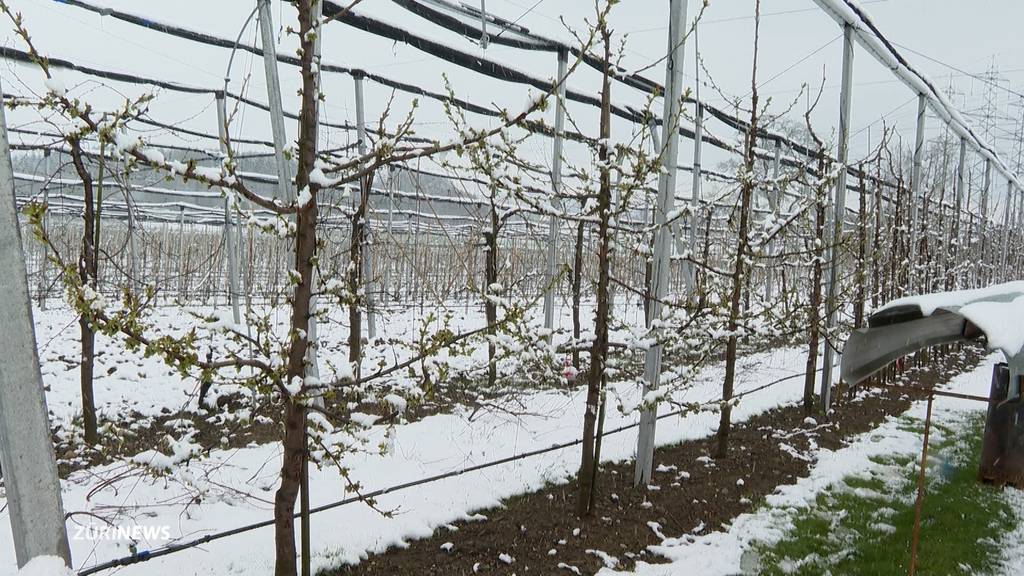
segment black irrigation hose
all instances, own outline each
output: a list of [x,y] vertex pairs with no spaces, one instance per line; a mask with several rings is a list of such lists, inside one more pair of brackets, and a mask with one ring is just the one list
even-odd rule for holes
[[[582,443],[583,439],[576,439],[569,442],[558,444],[428,477],[380,489],[309,509],[311,514],[317,513],[423,485],[535,456],[576,446]],[[231,536],[274,525],[276,521],[272,519],[212,534],[185,542],[166,546],[153,550],[142,551],[132,555],[105,562],[79,571],[77,576],[86,576],[110,569],[139,563],[188,549]],[[761,386],[735,395],[731,400],[737,400],[743,397],[793,379],[805,377],[805,373],[798,373],[773,381]],[[639,421],[606,431],[599,436],[605,437],[639,427]],[[658,420],[686,414],[690,410],[677,410],[657,416]],[[301,513],[295,513],[292,518],[300,518]],[[709,405],[713,402],[707,402],[702,405]]]

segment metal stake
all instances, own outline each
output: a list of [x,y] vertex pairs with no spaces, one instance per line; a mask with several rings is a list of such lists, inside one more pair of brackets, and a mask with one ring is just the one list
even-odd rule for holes
[[184,207],[183,205],[179,207],[178,247],[178,257],[179,263],[178,294],[179,300],[184,300],[185,284],[185,260],[184,237],[184,226],[185,222]]
[[[702,195],[702,152],[703,130],[703,106],[700,100],[699,89],[699,62],[696,67],[697,81],[695,85],[695,112],[693,166],[693,180],[691,196],[691,204],[692,208],[689,220],[689,229],[688,246],[690,257],[693,258],[696,252],[698,220]],[[696,288],[696,268],[689,262],[685,262],[687,286],[687,300],[692,302],[693,294]],[[694,27],[694,38],[695,50],[697,45],[697,29]]]
[[[568,57],[567,50],[558,50],[558,72],[557,81],[560,82],[557,90],[554,126],[554,138],[551,179],[552,185],[552,207],[556,208],[560,206],[559,196],[561,188],[561,178],[564,122],[565,114],[564,99],[566,87],[567,61]],[[553,214],[549,216],[548,244],[547,249],[547,266],[545,278],[547,288],[544,295],[543,307],[544,313],[544,329],[553,330],[554,303],[555,293],[555,279],[557,268],[557,250],[559,235],[559,221],[557,215]]]
[[[771,212],[773,217],[778,217],[781,209],[782,193],[781,186],[778,182],[780,172],[781,142],[779,139],[775,139],[773,165],[773,178],[775,181],[773,188],[769,193],[769,200]],[[765,292],[765,301],[769,306],[773,298],[773,291],[775,280],[775,271],[774,262],[769,262],[767,268]],[[775,239],[771,239],[767,248],[769,259],[774,258],[776,253],[777,243]]]
[[[234,229],[234,220],[229,196],[225,195],[224,204],[224,231],[225,247],[228,257],[228,291],[229,301],[232,311],[233,320],[236,325],[241,323],[239,304],[238,279],[238,251],[235,246]],[[218,123],[218,130],[221,152],[226,155],[229,151],[225,94],[219,91],[216,95],[216,104]]]
[[0,105],[0,270],[5,271],[0,276],[0,317],[4,319],[4,327],[0,332],[0,349],[5,350],[5,359],[0,364],[0,467],[3,473],[16,560],[20,569],[36,556],[49,555],[62,557],[68,566],[71,562],[59,482],[37,350],[25,262],[15,200],[15,185],[4,110]]
[[284,202],[290,201],[294,194],[290,191],[291,175],[291,167],[284,153],[287,138],[284,125],[284,119],[279,76],[278,74],[276,48],[274,41],[272,18],[270,8],[270,0],[257,0],[260,26],[261,38],[273,138],[275,149],[275,159],[278,176],[278,199]]
[[917,124],[914,153],[910,200],[910,224],[908,270],[908,283],[906,292],[911,295],[915,290],[915,281],[917,254],[918,208],[917,204],[922,188],[921,184],[924,143],[925,120],[927,105],[925,96],[922,92],[919,96],[917,116]]
[[1007,183],[1006,202],[1004,212],[1003,231],[1000,270],[1000,277],[1005,281],[1008,272],[1007,270],[1009,245],[1010,227],[1010,220],[1011,206],[1014,192],[1013,179],[1008,176]]
[[852,95],[853,49],[853,28],[847,23],[843,30],[844,42],[841,93],[840,98],[840,118],[837,161],[842,167],[838,175],[834,197],[832,224],[832,239],[828,249],[829,277],[825,303],[826,321],[825,339],[821,386],[821,402],[822,412],[827,414],[831,403],[831,385],[834,350],[832,340],[838,319],[838,312],[836,308],[840,253],[839,248],[842,237],[846,206],[847,170],[848,145]]
[[[647,318],[649,327],[661,315],[662,303],[667,293],[670,271],[669,255],[671,231],[667,223],[667,214],[673,210],[678,157],[680,100],[684,59],[684,45],[687,17],[687,0],[670,0],[668,52],[666,67],[663,119],[665,147],[661,152],[661,162],[664,169],[659,175],[658,205],[655,211],[656,224],[652,278],[653,293]],[[640,418],[634,485],[646,484],[651,480],[657,407],[653,406],[644,410]],[[654,345],[647,350],[645,358],[645,375],[644,396],[659,387],[662,349],[660,345]]]
[[[980,227],[981,254],[980,260],[984,265],[988,256],[987,243],[987,227],[989,216],[989,197],[992,180],[991,167],[991,161],[986,158],[985,162],[984,181],[984,185],[982,193],[980,210],[981,214],[979,225]],[[988,282],[988,277],[983,276],[978,283],[982,284]]]
[[[41,246],[41,254],[39,274],[39,292],[38,297],[40,308],[46,310],[46,293],[48,289],[48,261],[45,247]],[[49,193],[51,162],[51,151],[48,149],[44,149],[44,167],[45,177],[43,187],[43,198],[44,204],[49,205]],[[47,231],[47,227],[49,218],[48,211],[43,214],[42,223],[43,229]]]
[[[366,210],[362,224],[363,228],[362,241],[362,276],[367,305],[367,324],[368,338],[372,341],[375,337],[375,302],[372,283],[372,252],[370,240],[371,230],[369,215],[371,211],[370,198],[370,192],[367,179],[360,179],[361,202],[366,204]],[[359,152],[361,156],[366,153],[366,130],[363,85],[363,78],[361,74],[354,75],[357,124],[357,131],[359,143]]]
[[[967,146],[966,139],[961,137],[960,144],[955,197],[955,218],[953,224],[952,236],[954,240],[952,251],[954,266],[959,265],[959,261],[961,237],[961,224],[964,193],[966,186],[966,162]],[[960,274],[955,274],[953,279],[954,283],[953,285],[954,289],[961,287]]]

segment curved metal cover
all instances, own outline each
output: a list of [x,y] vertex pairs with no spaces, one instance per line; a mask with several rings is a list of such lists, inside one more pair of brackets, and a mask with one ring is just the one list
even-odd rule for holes
[[968,321],[958,313],[940,308],[931,315],[924,318],[919,309],[915,312],[906,308],[887,318],[869,319],[870,327],[853,330],[843,350],[841,365],[841,378],[847,382],[853,384],[860,382],[899,358],[927,347],[976,338],[982,334],[971,328]]

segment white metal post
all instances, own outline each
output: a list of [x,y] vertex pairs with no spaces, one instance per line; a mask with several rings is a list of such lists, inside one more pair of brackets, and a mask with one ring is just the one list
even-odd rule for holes
[[[961,136],[960,140],[959,157],[958,161],[954,211],[955,215],[952,234],[954,241],[952,249],[954,266],[958,266],[960,262],[959,257],[961,253],[962,231],[961,227],[964,193],[967,184],[966,177],[966,168],[967,146],[966,139]],[[954,289],[962,287],[961,278],[959,273],[955,273],[953,279],[953,285]]]
[[[1024,233],[1022,233],[1022,228],[1024,228],[1024,190],[1020,189],[1016,189],[1018,198],[1017,203],[1017,213],[1015,223],[1012,227],[1019,238],[1024,239]],[[1021,257],[1019,251],[1022,247],[1019,245],[1014,247],[1015,262],[1010,266],[1019,265]],[[1019,272],[1019,270],[1013,268],[1012,273],[1014,278]]]
[[1024,222],[1024,190],[1019,190],[1018,188],[1017,192],[1019,197],[1017,203],[1016,227],[1019,229]]
[[[689,230],[688,247],[691,258],[695,257],[696,252],[697,232],[702,194],[702,166],[703,116],[703,107],[699,98],[699,88],[697,90],[694,137],[693,168],[693,180],[691,198],[691,212],[689,220]],[[693,293],[696,287],[696,269],[691,263],[687,263],[687,300],[692,301]]]
[[1004,213],[1002,245],[999,275],[1001,279],[1006,280],[1008,273],[1007,269],[1010,231],[1010,221],[1011,207],[1014,190],[1013,185],[1013,179],[1008,176],[1007,181],[1006,201]]
[[[980,259],[983,266],[987,267],[988,249],[987,234],[989,214],[989,197],[992,180],[991,167],[992,169],[991,161],[985,158],[984,182],[984,186],[982,190],[979,225],[981,246],[980,247]],[[988,275],[983,275],[979,280],[979,285],[988,282]]]
[[[684,45],[687,17],[687,0],[670,0],[668,45],[663,113],[662,117],[665,148],[661,152],[662,171],[659,175],[658,206],[655,211],[655,224],[654,257],[652,271],[652,295],[647,320],[650,327],[661,315],[662,303],[667,293],[670,274],[670,262],[669,258],[671,230],[667,224],[667,215],[673,210],[678,156],[680,101],[682,86],[682,75],[684,60]],[[641,415],[639,431],[634,484],[649,483],[652,471],[657,405],[645,409]],[[656,343],[645,352],[644,396],[659,387],[662,347]],[[654,338],[658,337],[660,331],[654,327]]]
[[[568,55],[567,50],[559,49],[557,59],[558,80],[559,84],[556,95],[551,181],[552,185],[552,208],[557,209],[561,205],[560,201],[563,142],[563,135],[565,114],[564,101],[566,86],[567,63]],[[544,329],[553,330],[554,326],[554,302],[556,290],[555,281],[557,269],[557,251],[559,235],[559,218],[554,214],[549,216],[548,243],[547,250],[546,289],[543,302],[544,320]]]
[[838,321],[837,298],[837,287],[841,254],[839,248],[842,237],[846,208],[847,167],[849,131],[852,99],[853,48],[853,27],[846,23],[843,28],[844,40],[839,129],[837,155],[837,161],[840,166],[835,189],[832,222],[832,236],[828,251],[829,273],[825,304],[826,324],[824,354],[822,369],[821,393],[821,404],[823,413],[827,414],[830,406],[831,396],[831,384],[835,346],[834,340]]
[[185,260],[184,237],[184,226],[185,222],[184,207],[182,204],[179,208],[178,246],[178,296],[179,300],[184,300],[185,284]]
[[[777,219],[780,214],[782,199],[782,193],[781,186],[778,181],[780,172],[781,154],[781,142],[777,137],[774,144],[773,175],[774,183],[772,189],[769,193],[769,198],[770,212],[773,219]],[[774,263],[771,259],[775,256],[777,245],[776,239],[771,239],[768,244],[767,249],[769,260],[767,267],[765,294],[765,299],[766,305],[770,305],[774,295],[773,291],[775,280],[775,268]]]
[[128,227],[128,231],[127,235],[129,256],[129,285],[132,293],[138,294],[140,286],[140,267],[138,261],[137,246],[135,240],[137,224],[130,183],[130,173],[126,173],[125,178],[125,182],[123,190],[125,199]]
[[[228,257],[228,294],[234,323],[237,325],[241,323],[239,304],[238,277],[238,251],[235,246],[234,221],[229,195],[225,195],[224,204],[224,239],[225,247]],[[216,92],[216,105],[218,124],[218,132],[221,152],[227,155],[229,151],[225,94],[224,92]]]
[[277,63],[276,47],[274,42],[273,25],[270,7],[270,0],[257,0],[265,73],[268,93],[268,102],[270,110],[272,132],[275,149],[275,159],[278,176],[278,199],[284,202],[290,201],[293,195],[290,189],[291,177],[291,167],[283,152],[286,145],[286,137],[280,84]]
[[906,290],[908,294],[913,294],[916,288],[915,279],[916,272],[918,223],[918,201],[922,187],[921,182],[924,145],[924,135],[927,104],[925,95],[920,93],[918,99],[917,122],[915,141],[910,198],[910,219],[909,250],[907,276],[908,285]]
[[481,36],[480,43],[482,48],[485,49],[489,46],[489,39],[487,29],[486,3],[485,0],[481,0]]
[[45,555],[62,557],[67,565],[71,563],[59,482],[36,344],[26,268],[15,201],[15,185],[4,111],[0,105],[0,270],[5,271],[0,276],[0,317],[4,320],[0,333],[0,347],[6,354],[0,365],[0,459],[17,565],[22,567],[35,557]]
[[[40,245],[41,251],[41,256],[39,270],[39,290],[38,299],[41,310],[46,310],[46,299],[48,287],[48,261],[45,247]],[[47,205],[47,212],[43,214],[42,223],[43,229],[48,231],[49,211],[49,188],[51,177],[51,153],[50,149],[44,149],[44,156],[43,202]]]
[[[698,217],[702,195],[702,168],[701,164],[702,154],[703,128],[703,107],[700,97],[700,58],[696,21],[693,28],[694,41],[695,65],[695,78],[694,93],[695,99],[694,145],[692,175],[691,210],[689,221],[688,249],[690,258],[695,256],[697,239]],[[692,302],[697,280],[696,268],[690,261],[684,261],[687,301]]]
[[[362,251],[362,276],[367,305],[367,333],[370,340],[375,339],[375,302],[372,281],[372,252],[370,238],[371,234],[370,215],[371,211],[370,192],[367,179],[363,178],[360,183],[361,202],[366,204],[366,211],[363,218]],[[359,74],[354,74],[357,123],[357,132],[359,143],[359,152],[361,156],[366,153],[366,130],[363,85],[363,76]]]

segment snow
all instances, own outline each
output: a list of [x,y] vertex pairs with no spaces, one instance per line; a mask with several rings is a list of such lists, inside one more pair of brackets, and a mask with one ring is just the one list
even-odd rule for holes
[[299,192],[297,199],[297,203],[300,208],[305,208],[312,200],[312,195],[308,186],[304,186]]
[[900,298],[885,305],[879,310],[884,310],[899,306],[914,305],[919,306],[923,315],[927,317],[940,308],[957,312],[979,327],[986,335],[990,348],[1004,351],[1008,358],[1018,354],[1024,347],[1024,281],[1015,281],[976,289],[934,293]]
[[[780,540],[792,525],[791,513],[811,505],[826,487],[841,484],[844,478],[872,468],[874,458],[902,454],[916,454],[920,449],[920,434],[903,426],[898,419],[890,417],[876,429],[858,436],[848,445],[837,450],[818,448],[816,461],[807,477],[802,478],[795,484],[781,486],[765,498],[766,506],[735,518],[726,529],[699,536],[665,537],[662,544],[648,547],[650,551],[668,559],[669,563],[653,564],[638,562],[633,571],[600,570],[599,575],[669,576],[679,574],[700,574],[704,576],[729,576],[750,573],[751,554],[746,553],[754,542],[771,543]],[[998,355],[992,355],[975,369],[955,377],[946,385],[946,389],[956,392],[968,391],[988,382],[991,377],[992,363],[998,360]],[[937,396],[934,401],[933,419],[937,422],[952,421],[964,412],[979,409],[978,402]],[[923,419],[926,407],[922,400],[912,405],[907,415]],[[1020,553],[1007,552],[1008,563],[1023,566]],[[874,527],[878,532],[887,533],[889,528],[885,522],[877,522]],[[1024,498],[1015,497],[1020,511],[1024,514]],[[1019,539],[1013,545],[1022,553],[1024,548]],[[1020,570],[1010,570],[1006,574],[1019,574]]]
[[618,566],[619,562],[618,558],[600,550],[592,549],[587,549],[585,553],[598,557],[607,568],[614,568]]
[[399,396],[395,394],[389,394],[385,396],[384,401],[392,407],[396,411],[400,414],[405,412],[407,405],[406,399]]
[[304,379],[300,376],[295,376],[289,381],[284,383],[284,387],[288,394],[293,397],[297,395],[301,392],[304,383]]
[[45,79],[44,84],[48,91],[49,92],[58,97],[62,97],[66,96],[66,87],[63,79],[58,76],[51,74],[51,76]]
[[[189,458],[193,448],[187,429],[166,429],[174,435],[142,455],[75,473],[62,482],[65,511],[101,513],[119,525],[169,526],[171,541],[191,538],[272,518],[272,502],[278,479],[280,448],[279,443],[213,450],[199,458]],[[368,447],[394,442],[385,455],[374,451],[349,454],[342,460],[352,479],[371,491],[579,438],[586,393],[581,385],[565,390],[523,391],[510,412],[500,409],[476,413],[464,408],[391,427],[354,416],[363,425]],[[358,503],[313,515],[314,570],[358,561],[366,555],[428,534],[457,520],[487,519],[473,511],[499,505],[502,499],[569,479],[578,469],[578,452],[561,450],[379,497],[378,507],[399,512],[389,519]],[[96,401],[102,420],[109,421],[132,409],[141,420],[182,409],[211,417],[194,403],[196,383],[179,378],[155,359],[124,351],[101,334],[98,338]],[[122,569],[121,574],[190,573],[227,573],[256,576],[273,571],[272,528],[264,528],[203,545],[201,552],[163,557]],[[53,421],[68,422],[78,415],[78,373],[58,358],[75,356],[77,329],[70,309],[36,310],[37,334]],[[806,354],[802,346],[744,356],[742,376],[736,383],[737,394],[803,370]],[[709,436],[717,427],[718,415],[710,412],[662,420],[658,426],[658,445]],[[795,379],[746,397],[734,411],[736,422],[801,397],[801,383]],[[129,553],[125,541],[73,540],[72,553],[82,568]],[[311,468],[311,505],[318,506],[337,500],[345,484],[335,467]],[[718,397],[725,366],[716,363],[700,371],[692,388],[678,393],[674,400],[705,401]],[[601,457],[609,462],[630,458],[635,448],[635,431],[606,437]],[[381,316],[388,335],[413,337],[418,325],[415,310]],[[0,576],[14,574],[10,526],[0,521]],[[158,309],[157,322],[183,332],[190,319],[181,308]],[[611,392],[629,405],[637,405],[643,392],[634,384],[619,384]],[[345,332],[325,323],[317,338],[326,348],[344,340]],[[608,410],[607,429],[634,423],[637,417]],[[475,327],[483,320],[478,306],[470,315],[457,317],[457,327]],[[642,323],[642,309],[634,307],[615,312],[623,321]],[[369,345],[363,370],[376,366],[384,352]],[[167,539],[139,541],[140,551],[168,544]],[[380,398],[397,410],[406,408],[402,396]],[[202,318],[214,316],[208,308],[188,310]],[[124,480],[100,487],[105,480],[122,474]],[[157,478],[133,470],[157,470]],[[570,315],[556,313],[556,317],[568,324]],[[353,529],[339,532],[335,527],[343,523]],[[210,337],[225,338],[224,334],[211,331]],[[225,386],[218,383],[209,394]]]
[[986,302],[977,302],[969,304],[958,310],[961,314],[984,331],[990,348],[1003,350],[1008,358],[1018,355],[1024,347],[1024,293],[1008,303]]
[[1020,295],[1024,295],[1024,281],[1016,281],[984,287],[985,288],[932,293],[905,297],[894,300],[881,307],[879,311],[890,309],[898,306],[915,305],[919,306],[924,316],[929,316],[938,308],[954,309],[962,307],[979,300],[997,298],[1011,298]]
[[[386,509],[402,510],[394,519],[387,519],[357,504],[313,516],[315,568],[326,567],[339,561],[356,562],[364,554],[430,534],[436,528],[469,515],[472,510],[500,504],[502,498],[542,487],[547,481],[565,481],[578,467],[576,451],[564,450],[379,498],[378,504]],[[345,458],[352,478],[370,489],[382,487],[382,479],[394,484],[578,437],[586,393],[579,387],[569,395],[546,390],[523,397],[525,416],[513,418],[498,412],[479,415],[471,423],[461,414],[431,416],[415,423],[396,426],[396,449],[385,455],[358,454]],[[148,522],[171,525],[175,536],[191,536],[265,519],[271,515],[271,507],[256,500],[230,497],[204,480],[182,478],[185,468],[171,474],[172,482],[141,481],[128,497],[109,488],[87,500],[92,475],[106,476],[108,467],[76,475],[64,483],[66,509],[73,511],[113,505],[144,506],[150,503],[188,495],[191,487],[198,486],[209,491],[202,503],[189,507],[189,518],[180,519],[177,508],[157,509]],[[150,574],[172,569],[208,573],[232,569],[237,574],[266,574],[273,565],[272,531],[263,529],[205,545],[203,554],[162,558],[124,569],[124,574]],[[232,450],[214,450],[208,461],[189,465],[190,475],[209,480],[266,499],[275,485],[279,446],[269,445]],[[800,369],[803,363],[802,349],[769,352],[753,358],[764,367],[737,386],[740,392]],[[661,444],[709,435],[718,422],[715,414],[702,414],[660,421],[658,440]],[[800,399],[800,385],[782,385],[748,398],[734,413],[739,420],[784,402]],[[336,471],[329,467],[311,471],[312,506],[336,500],[340,482]],[[631,457],[635,442],[634,434],[619,434],[605,439],[604,457],[615,460]],[[718,391],[723,367],[714,366],[701,375],[700,384],[686,395],[711,399]],[[97,552],[87,564],[126,553],[109,542],[76,542],[77,558],[89,558],[83,545],[97,545]],[[607,427],[620,426],[634,420],[609,411]],[[376,426],[368,432],[372,439],[383,439],[386,427]],[[333,529],[340,521],[355,528],[344,531]],[[9,537],[6,526],[0,528],[0,542]]]

